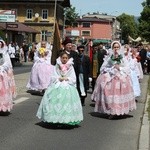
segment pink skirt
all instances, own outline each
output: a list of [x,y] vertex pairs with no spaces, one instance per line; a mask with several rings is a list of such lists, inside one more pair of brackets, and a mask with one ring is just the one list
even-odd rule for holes
[[27,85],[27,88],[31,90],[41,91],[45,89],[47,89],[48,85],[49,86],[51,79],[51,75],[53,71],[53,66],[49,64],[48,64],[45,62],[36,62],[33,66],[31,72],[29,81]]
[[16,88],[15,84],[14,77],[12,69],[10,69],[6,72],[4,72],[0,74],[0,111],[7,112],[5,111],[9,111],[10,112],[13,106],[13,98],[17,97],[16,96]]
[[126,77],[120,76],[121,77],[116,76],[112,78],[109,79],[111,80],[107,80],[108,74],[108,73],[100,75],[99,76],[97,79],[95,88],[91,98],[96,101],[95,106],[95,112],[105,113],[107,114],[116,115],[120,115],[127,114],[131,111],[135,109],[136,109],[136,104],[133,89],[131,79],[129,76],[124,76]]

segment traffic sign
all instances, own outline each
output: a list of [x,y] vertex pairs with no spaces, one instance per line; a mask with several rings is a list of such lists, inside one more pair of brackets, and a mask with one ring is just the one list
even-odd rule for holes
[[15,10],[0,10],[0,14],[4,14],[3,15],[5,14],[10,15],[15,15]]
[[0,13],[0,22],[15,22],[15,15],[1,15]]
[[15,22],[15,17],[16,19],[15,15],[15,11],[13,10],[0,10],[0,22]]

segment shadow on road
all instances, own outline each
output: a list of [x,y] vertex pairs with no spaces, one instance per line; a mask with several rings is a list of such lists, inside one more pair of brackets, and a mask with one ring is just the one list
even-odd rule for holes
[[32,90],[28,90],[25,92],[32,94],[30,95],[43,96],[44,94],[43,90],[42,92]]
[[70,130],[75,128],[79,128],[81,126],[77,125],[70,125],[64,124],[54,123],[56,124],[52,123],[41,122],[34,124],[37,125],[47,129],[51,129],[55,130],[60,129],[66,130]]
[[9,112],[0,112],[0,116],[8,116],[12,113]]
[[115,115],[110,117],[110,115],[100,113],[96,112],[90,112],[89,114],[92,116],[96,117],[101,118],[112,120],[118,120],[125,119],[133,117],[134,116],[128,114],[122,115],[118,115],[120,116]]

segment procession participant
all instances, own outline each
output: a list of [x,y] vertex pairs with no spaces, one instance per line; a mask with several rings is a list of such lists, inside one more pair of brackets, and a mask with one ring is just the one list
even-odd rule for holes
[[14,68],[15,65],[15,60],[16,62],[15,58],[16,48],[14,43],[12,41],[8,46],[8,52],[10,57],[11,63]]
[[77,47],[77,45],[76,44],[72,44],[72,50],[76,52],[78,52]]
[[144,75],[146,73],[145,70],[146,70],[145,67],[146,56],[147,52],[142,43],[141,43],[138,45],[139,51],[140,60],[142,68]]
[[139,54],[139,52],[137,48],[134,48],[134,54],[137,60],[137,63],[140,75],[139,76],[139,82],[142,78],[143,80],[143,72],[141,62],[140,63],[141,58]]
[[[78,67],[79,69],[78,65],[79,67],[79,56],[77,52],[72,50],[72,40],[70,38],[66,37],[66,38],[62,43],[62,44],[64,47],[64,49],[60,51],[59,55],[62,51],[64,51],[69,54],[69,57],[72,58],[73,58],[73,62],[74,62],[73,66],[75,70],[76,75],[78,76],[79,72]],[[79,82],[77,77],[77,84]]]
[[91,97],[92,99],[96,101],[95,106],[95,110],[93,111],[97,112],[104,113],[109,115],[109,119],[112,119],[115,115],[119,116],[120,115],[128,114],[132,110],[136,109],[136,104],[130,74],[130,69],[129,69],[127,60],[120,54],[121,50],[121,44],[117,41],[113,41],[111,47],[113,51],[113,52],[110,56],[106,57],[102,66],[100,70],[100,74],[98,78],[97,79],[94,91]]
[[138,67],[138,64],[134,50],[129,47],[124,47],[124,54],[126,59],[127,59],[130,70],[130,73],[133,87],[134,93],[135,98],[140,96],[141,94],[139,79],[140,75],[140,71]]
[[85,48],[83,45],[81,45],[77,47],[78,50],[80,62],[79,63],[79,69],[78,67],[79,72],[78,76],[79,82],[77,85],[77,88],[81,99],[81,103],[83,107],[85,104],[85,99],[87,96],[87,90],[89,89],[89,85],[90,69],[90,60],[89,56],[88,56],[84,54]]
[[147,54],[146,53],[147,65],[147,74],[150,74],[150,45],[148,45]]
[[107,55],[107,51],[103,48],[103,43],[101,42],[100,41],[97,52],[98,66],[98,75],[100,73],[100,69],[104,61],[105,56]]
[[17,97],[16,96],[16,88],[14,78],[12,66],[11,61],[9,55],[7,51],[7,47],[4,41],[2,40],[0,40],[0,112],[10,112],[12,110],[13,106],[13,98]]
[[98,62],[97,52],[98,48],[98,44],[93,44],[92,49],[92,56],[91,61],[92,59],[91,64],[91,72],[92,82],[91,80],[92,92],[94,89],[95,83],[97,78],[99,74],[97,73],[99,73]]
[[24,62],[27,62],[28,60],[28,55],[29,47],[27,43],[25,42],[27,41],[24,41],[22,46],[24,57]]
[[74,125],[78,125],[83,119],[83,115],[82,108],[79,95],[77,90],[76,87],[76,77],[75,72],[73,66],[73,60],[71,57],[69,60],[69,56],[66,52],[62,52],[59,58],[57,58],[52,77],[52,83],[46,90],[39,107],[37,113],[37,117],[45,122],[57,124]]
[[49,50],[47,46],[46,47],[47,43],[46,41],[43,41],[38,45],[37,50],[34,55],[34,62],[31,72],[30,77],[28,82],[27,87],[29,90],[39,91],[42,95],[43,93],[50,83],[50,78],[53,71],[53,66],[51,64],[51,50]]

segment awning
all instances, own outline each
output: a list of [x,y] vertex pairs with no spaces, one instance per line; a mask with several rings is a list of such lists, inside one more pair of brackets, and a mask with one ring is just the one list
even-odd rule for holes
[[14,22],[16,23],[0,23],[0,29],[5,30],[7,29],[9,31],[16,31],[20,32],[33,33],[40,33],[40,32],[28,26],[24,25],[25,24],[18,22]]
[[93,41],[94,45],[96,43],[102,43],[100,42],[105,43],[111,43],[111,40],[107,39],[94,39]]

